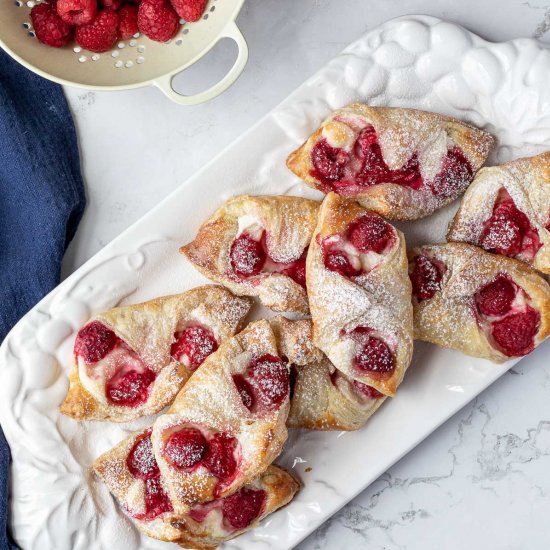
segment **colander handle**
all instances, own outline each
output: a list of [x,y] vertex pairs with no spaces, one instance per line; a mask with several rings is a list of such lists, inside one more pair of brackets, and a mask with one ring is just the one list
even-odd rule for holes
[[181,94],[173,88],[172,83],[175,74],[166,76],[155,80],[154,84],[161,89],[164,94],[174,102],[184,105],[196,105],[211,100],[219,95],[229,88],[236,80],[240,75],[244,69],[248,59],[248,47],[244,37],[234,21],[230,21],[227,25],[218,38],[221,39],[226,37],[234,40],[238,47],[237,57],[233,65],[226,75],[218,82],[206,90],[196,94],[190,95]]

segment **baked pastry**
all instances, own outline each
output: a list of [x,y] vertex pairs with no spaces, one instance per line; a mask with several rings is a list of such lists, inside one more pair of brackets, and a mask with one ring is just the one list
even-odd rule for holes
[[332,113],[303,145],[288,157],[286,166],[311,187],[326,192],[335,192],[345,197],[357,199],[362,205],[390,219],[417,219],[428,215],[460,196],[469,185],[478,169],[484,164],[494,140],[489,134],[455,119],[438,114],[411,109],[375,107],[354,103]]
[[334,193],[329,193],[322,204],[317,225],[311,243],[307,260],[307,283],[313,326],[313,341],[327,356],[337,369],[350,378],[372,387],[386,395],[393,395],[401,381],[410,362],[413,348],[413,333],[411,295],[411,285],[407,275],[407,259],[403,234],[374,213]]
[[251,197],[246,195],[230,199],[202,225],[194,241],[179,249],[206,277],[224,285],[237,295],[257,296],[264,305],[275,311],[289,311],[307,314],[309,310],[305,284],[305,261],[307,250],[316,221],[319,203],[299,197],[278,196]]
[[323,353],[312,344],[312,325],[310,320],[292,321],[282,317],[276,317],[269,321],[277,337],[280,355],[284,357],[291,366],[291,405],[287,426],[291,428],[302,428],[314,430],[356,430],[362,427],[384,401],[386,397],[375,389],[350,378],[337,370]]
[[274,334],[268,322],[263,320],[251,324],[242,332],[222,344],[216,353],[212,354],[194,374],[178,395],[168,412],[157,419],[153,426],[152,439],[153,449],[176,514],[183,514],[196,504],[227,496],[236,491],[256,477],[278,456],[287,437],[286,422],[289,409],[289,368],[279,357]]
[[550,288],[547,282],[530,267],[516,260],[488,253],[477,247],[462,243],[435,244],[413,249],[411,254],[410,273],[413,289],[415,337],[444,347],[456,349],[468,355],[485,358],[495,362],[502,362],[512,357],[520,357],[530,352],[546,338],[550,331]]
[[515,258],[531,265],[542,272],[550,274],[550,152],[533,157],[524,158],[498,166],[481,169],[463,197],[460,207],[449,229],[447,239],[451,241],[462,241],[482,247],[487,251]]
[[131,434],[115,447],[98,458],[93,465],[93,470],[104,482],[140,531],[146,535],[164,541],[175,542],[186,548],[210,549],[256,526],[266,516],[290,501],[300,486],[292,476],[279,467],[271,466],[257,478],[237,492],[227,498],[215,500],[192,508],[188,514],[176,518],[172,516],[173,509],[152,450],[150,437],[151,429],[145,429]]
[[157,413],[171,402],[192,373],[223,341],[237,332],[250,308],[250,301],[233,295],[223,287],[210,285],[193,289],[180,295],[158,298],[141,304],[118,307],[96,315],[78,332],[74,347],[74,363],[70,373],[70,384],[68,393],[60,408],[62,413],[78,420],[106,420],[122,422]]

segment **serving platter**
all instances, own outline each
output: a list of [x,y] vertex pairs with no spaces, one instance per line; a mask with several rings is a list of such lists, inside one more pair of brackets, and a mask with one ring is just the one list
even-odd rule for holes
[[[172,546],[140,536],[101,483],[88,472],[93,460],[132,430],[147,424],[150,418],[129,424],[77,423],[60,415],[57,408],[67,389],[72,347],[77,328],[96,312],[119,303],[131,303],[192,288],[206,281],[177,253],[178,247],[192,239],[200,223],[225,199],[238,194],[291,194],[321,198],[288,172],[284,163],[287,154],[299,145],[330,111],[357,99],[371,104],[421,108],[452,115],[485,129],[497,137],[498,145],[488,162],[495,163],[550,149],[550,88],[547,83],[550,66],[550,52],[532,39],[498,44],[489,43],[458,26],[431,17],[415,16],[393,20],[363,36],[294,92],[285,101],[149,213],[90,260],[38,304],[15,327],[0,347],[0,421],[13,452],[11,521],[16,540],[24,550],[133,548],[166,549]],[[226,545],[231,548],[286,549],[295,545],[514,364],[498,365],[418,343],[408,374],[396,397],[387,401],[363,429],[354,433],[293,432],[277,462],[295,472],[305,486],[291,504],[264,521],[260,528]],[[427,219],[401,225],[410,245],[442,240],[456,204]],[[269,315],[258,306],[254,317]]]

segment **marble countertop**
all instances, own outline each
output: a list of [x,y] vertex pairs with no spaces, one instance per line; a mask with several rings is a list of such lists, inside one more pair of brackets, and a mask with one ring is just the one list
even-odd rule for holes
[[[191,108],[174,105],[154,88],[114,93],[97,93],[65,88],[78,127],[89,208],[66,257],[62,273],[68,275],[141,216],[289,94],[298,85],[360,35],[388,19],[405,14],[428,14],[459,23],[487,39],[498,41],[519,37],[532,37],[550,41],[550,0],[345,0],[249,0],[237,20],[250,46],[250,62],[240,80],[225,94],[210,103]],[[444,425],[299,546],[300,550],[371,548],[419,550],[482,548],[487,549],[545,549],[550,547],[550,475],[550,410],[547,397],[550,390],[550,348],[545,344]],[[197,91],[214,82],[232,62],[235,45],[223,42],[204,60],[177,79],[184,92]]]

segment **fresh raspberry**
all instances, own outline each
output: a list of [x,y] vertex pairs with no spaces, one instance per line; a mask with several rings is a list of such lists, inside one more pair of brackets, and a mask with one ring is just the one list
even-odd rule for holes
[[37,39],[44,44],[54,47],[62,47],[66,45],[70,39],[72,34],[72,30],[70,26],[62,20],[50,4],[42,3],[35,6],[31,9],[30,16]]
[[107,9],[111,9],[117,11],[121,8],[123,1],[124,0],[98,0],[100,1],[102,6]]
[[188,22],[193,22],[197,21],[201,18],[208,0],[170,0],[172,5],[176,12],[180,17]]
[[93,321],[79,330],[75,341],[74,350],[75,355],[81,356],[85,363],[90,364],[98,362],[102,359],[114,348],[118,341],[116,334],[102,323],[99,321]]
[[230,254],[231,265],[235,273],[242,277],[248,277],[256,275],[260,273],[266,261],[266,254],[263,248],[261,240],[255,240],[249,233],[243,233],[235,239],[231,247]]
[[238,530],[247,528],[253,521],[261,515],[268,496],[264,490],[256,490],[244,488],[230,496],[223,499],[222,507],[224,520],[228,522],[232,528]]
[[97,13],[97,5],[96,0],[58,0],[56,8],[58,15],[68,24],[78,26],[89,24],[95,17]]
[[167,459],[177,470],[184,470],[193,467],[201,461],[207,449],[207,443],[202,433],[198,430],[194,428],[185,428],[175,432],[169,437],[164,450]]
[[165,0],[142,0],[138,9],[138,29],[152,40],[160,42],[165,42],[173,37],[176,33],[179,27],[179,17],[172,7],[170,3]]
[[118,32],[120,39],[125,40],[129,39],[139,32],[137,21],[138,15],[138,9],[135,5],[129,4],[124,4],[118,12],[119,18],[119,23]]
[[103,52],[111,49],[114,45],[118,37],[118,26],[119,20],[117,12],[110,10],[105,10],[98,13],[97,17],[89,24],[77,27],[75,34],[75,39],[78,45],[92,52]]

